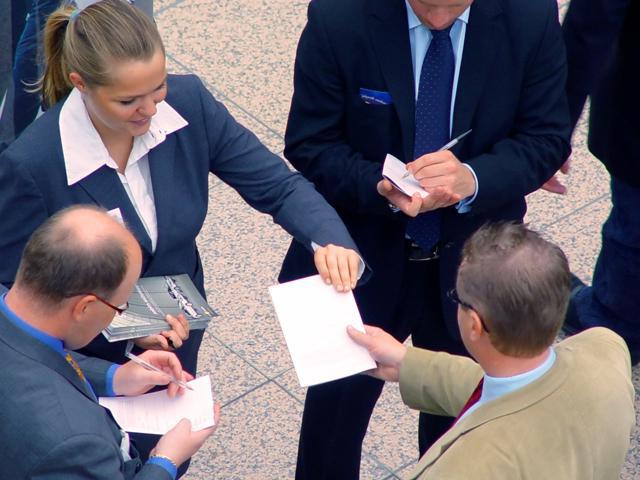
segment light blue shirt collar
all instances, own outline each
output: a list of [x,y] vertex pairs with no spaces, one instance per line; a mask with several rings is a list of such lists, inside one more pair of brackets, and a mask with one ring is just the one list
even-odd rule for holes
[[550,353],[545,361],[541,365],[530,371],[521,374],[508,377],[495,377],[485,374],[483,382],[481,398],[460,417],[460,421],[481,406],[487,403],[510,393],[514,392],[539,379],[551,369],[555,362],[556,358],[555,350],[551,347],[548,348]]
[[[405,0],[406,7],[407,11],[409,31],[419,26],[423,25],[422,23],[415,13],[411,6],[407,0]],[[469,5],[457,19],[460,20],[466,24],[468,23],[469,15],[470,11],[470,7]]]
[[508,377],[495,377],[485,374],[481,398],[479,403],[485,403],[524,387],[541,377],[553,366],[556,356],[554,349],[550,346],[548,357],[541,365],[530,371],[521,374]]
[[5,301],[6,293],[0,295],[0,310],[12,323],[30,336],[38,340],[53,349],[64,357],[66,354],[62,340],[52,336],[32,326],[21,319],[9,308]]

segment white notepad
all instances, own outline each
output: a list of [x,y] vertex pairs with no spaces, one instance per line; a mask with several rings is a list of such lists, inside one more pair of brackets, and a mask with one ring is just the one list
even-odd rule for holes
[[401,161],[391,154],[387,154],[383,167],[382,175],[394,185],[399,190],[411,197],[414,193],[418,193],[423,198],[428,196],[428,192],[422,188],[422,187],[412,174],[403,179],[403,176],[407,173],[406,164]]
[[183,394],[170,398],[165,390],[132,397],[99,397],[99,404],[110,410],[113,416],[122,429],[128,432],[136,432],[163,435],[173,428],[182,418],[188,418],[192,423],[192,432],[213,426],[214,422],[213,400],[209,375],[193,379],[187,384],[195,390],[185,389]]
[[352,292],[338,293],[333,286],[325,284],[319,275],[298,280],[269,287],[270,294],[301,386],[310,386],[342,378],[374,368],[376,364],[365,348],[358,345],[349,338],[346,332],[347,324],[363,332],[363,324]]

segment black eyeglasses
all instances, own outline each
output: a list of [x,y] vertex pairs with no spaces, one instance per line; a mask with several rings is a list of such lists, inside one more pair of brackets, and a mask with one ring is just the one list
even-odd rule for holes
[[116,306],[112,304],[98,295],[94,293],[88,293],[84,295],[90,295],[95,296],[97,300],[111,308],[116,311],[118,315],[120,315],[124,313],[129,307],[129,303],[128,301],[123,304],[119,305],[121,306]]
[[480,320],[482,327],[487,333],[491,333],[483,319],[477,310],[470,304],[460,299],[457,292],[455,288],[448,291],[447,294],[448,298],[454,303],[461,306],[466,309],[474,311],[478,316]]

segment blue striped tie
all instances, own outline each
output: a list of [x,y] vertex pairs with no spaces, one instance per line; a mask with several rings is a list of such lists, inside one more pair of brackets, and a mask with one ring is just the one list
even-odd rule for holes
[[[455,62],[452,45],[449,33],[452,26],[442,30],[431,30],[432,38],[424,59],[421,71],[415,113],[415,125],[414,158],[436,151],[449,141],[450,135],[450,118],[451,98],[455,67]],[[440,237],[440,211],[425,212],[408,221],[406,231],[407,235],[422,248],[427,250],[432,248],[438,241]]]

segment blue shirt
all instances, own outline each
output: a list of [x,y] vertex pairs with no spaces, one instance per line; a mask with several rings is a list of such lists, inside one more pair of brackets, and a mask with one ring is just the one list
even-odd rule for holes
[[[415,95],[417,100],[421,72],[424,59],[432,39],[432,35],[429,28],[422,23],[413,10],[407,0],[405,0],[408,22],[410,44],[415,86]],[[450,118],[449,129],[451,135],[455,102],[466,33],[466,27],[469,19],[470,7],[467,7],[461,15],[456,19],[451,28],[450,33],[455,62],[455,66],[450,111]],[[459,213],[467,213],[470,209],[470,205],[476,198],[478,191],[478,181],[475,173],[472,167],[467,164],[462,164],[472,172],[474,179],[476,188],[474,194],[460,202],[456,207]]]
[[485,374],[480,399],[465,412],[460,418],[460,421],[470,413],[478,408],[482,405],[522,388],[540,378],[551,369],[556,359],[556,353],[551,346],[549,350],[550,353],[545,361],[533,370],[518,375],[507,377],[493,377]]

